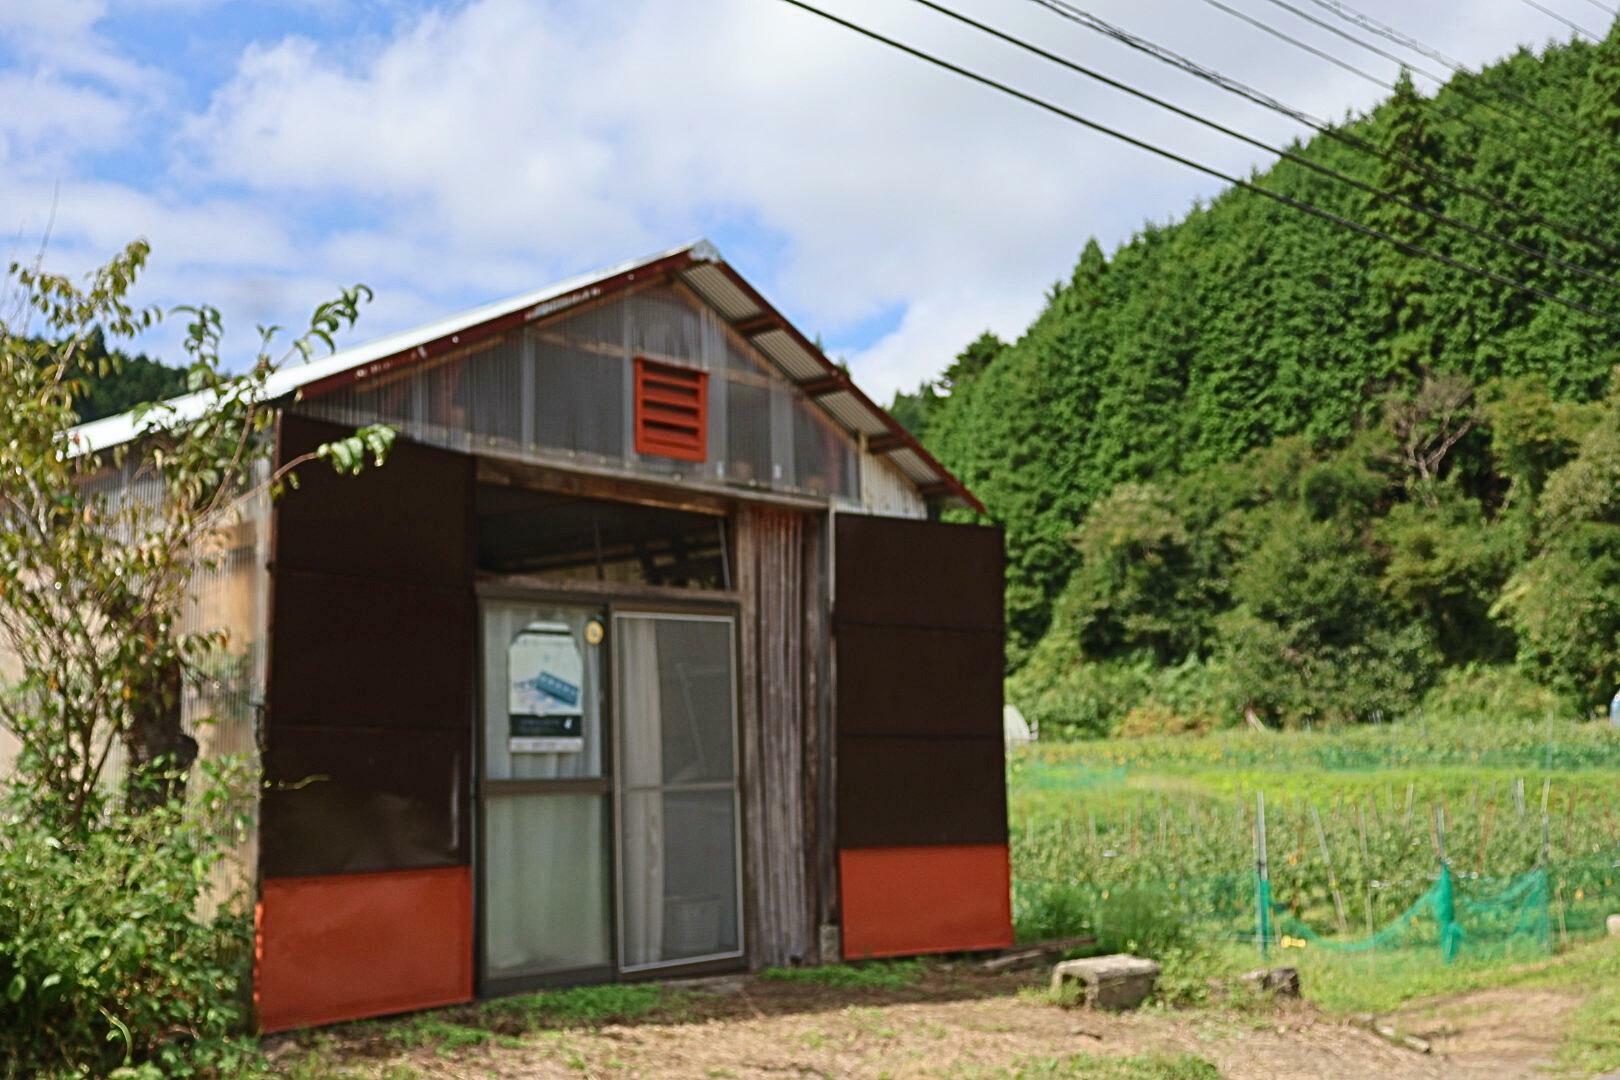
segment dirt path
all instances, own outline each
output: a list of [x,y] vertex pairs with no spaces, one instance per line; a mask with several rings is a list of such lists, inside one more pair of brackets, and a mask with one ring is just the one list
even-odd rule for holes
[[1399,1031],[1425,1039],[1433,1049],[1427,1054],[1394,1045],[1356,1022],[1324,1016],[1298,1003],[1254,1013],[1148,1011],[1122,1016],[1059,1008],[1028,994],[1029,979],[934,972],[916,989],[883,993],[737,980],[688,995],[677,1012],[639,1022],[592,1029],[531,1032],[453,1051],[421,1048],[391,1054],[375,1039],[337,1036],[338,1062],[358,1075],[450,1078],[624,1076],[690,1077],[994,1077],[1037,1071],[1075,1055],[1196,1054],[1233,1079],[1376,1077],[1381,1080],[1536,1076],[1551,1057],[1578,995],[1546,990],[1490,990],[1415,1006],[1392,1018]]
[[1583,998],[1577,991],[1562,989],[1499,988],[1412,1004],[1392,1018],[1398,1030],[1429,1041],[1435,1054],[1447,1060],[1453,1077],[1512,1077],[1540,1075],[1556,1055],[1560,1041]]

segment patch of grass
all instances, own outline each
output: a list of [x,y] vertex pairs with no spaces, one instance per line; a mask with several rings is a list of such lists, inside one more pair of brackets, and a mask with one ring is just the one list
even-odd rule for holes
[[658,1009],[678,1004],[680,996],[654,984],[613,984],[571,988],[493,1000],[480,1006],[478,1012],[483,1022],[510,1034],[514,1029],[525,1030],[565,1027],[593,1027],[639,1019]]
[[760,978],[773,981],[812,985],[841,989],[868,989],[891,990],[906,988],[916,984],[924,973],[923,963],[916,960],[876,961],[794,968],[768,968],[760,974]]
[[1027,1078],[1083,1078],[1087,1080],[1219,1080],[1220,1073],[1208,1060],[1189,1054],[1172,1055],[1150,1054],[1115,1057],[1087,1054],[1076,1054],[1062,1057],[1022,1059],[1009,1069],[959,1072],[952,1075],[964,1078],[1023,1080]]
[[1559,1073],[1573,1077],[1588,1077],[1610,1074],[1620,1067],[1620,987],[1610,986],[1598,991],[1572,1018],[1569,1031],[1559,1052],[1556,1064]]
[[406,1018],[391,1025],[388,1031],[388,1042],[401,1049],[430,1047],[449,1054],[482,1045],[493,1038],[494,1032],[481,1027],[451,1021],[434,1012]]

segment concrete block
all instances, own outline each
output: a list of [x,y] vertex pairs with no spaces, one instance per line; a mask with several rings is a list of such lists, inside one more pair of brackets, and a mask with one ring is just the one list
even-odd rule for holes
[[1053,970],[1052,983],[1053,990],[1061,990],[1068,983],[1078,983],[1082,986],[1084,1003],[1089,1007],[1116,1010],[1134,1009],[1152,993],[1161,967],[1153,960],[1122,954],[1105,956],[1070,960],[1057,964]]

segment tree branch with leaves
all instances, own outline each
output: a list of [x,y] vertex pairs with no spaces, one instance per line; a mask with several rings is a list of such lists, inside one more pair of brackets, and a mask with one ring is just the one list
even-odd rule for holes
[[150,253],[146,242],[137,240],[81,282],[31,266],[11,265],[16,314],[0,324],[0,648],[16,664],[0,690],[0,725],[22,746],[16,767],[41,812],[74,832],[90,828],[105,796],[109,763],[121,746],[127,763],[125,798],[135,808],[165,803],[180,794],[198,748],[182,716],[183,695],[226,642],[222,631],[187,627],[184,613],[195,573],[218,565],[222,537],[251,497],[280,495],[296,482],[296,468],[318,459],[347,474],[384,461],[394,438],[387,427],[369,426],[272,470],[273,376],[286,365],[335,348],[337,334],[354,326],[372,291],[357,284],[317,308],[305,330],[283,343],[281,327],[259,327],[256,349],[243,369],[234,371],[225,358],[223,316],[212,306],[176,308],[186,319],[187,399],[141,406],[135,413],[136,438],[113,448],[94,448],[75,427],[95,379],[114,372],[118,353],[98,349],[95,363],[85,363],[91,342],[134,337],[158,323],[163,313],[128,299]]

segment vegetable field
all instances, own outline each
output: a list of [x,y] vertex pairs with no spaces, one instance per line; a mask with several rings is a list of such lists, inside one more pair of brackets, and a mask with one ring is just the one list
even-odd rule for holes
[[1416,726],[1366,727],[1338,734],[1244,732],[1031,746],[1011,758],[1011,833],[1018,928],[1026,938],[1067,931],[1096,918],[1123,892],[1151,896],[1197,939],[1255,943],[1259,911],[1256,886],[1257,826],[1263,797],[1270,890],[1280,919],[1320,934],[1325,946],[1361,939],[1390,924],[1435,886],[1446,864],[1464,906],[1525,891],[1520,879],[1545,868],[1544,899],[1537,895],[1542,950],[1602,931],[1604,917],[1620,907],[1620,733],[1596,724],[1491,724],[1430,730]]

